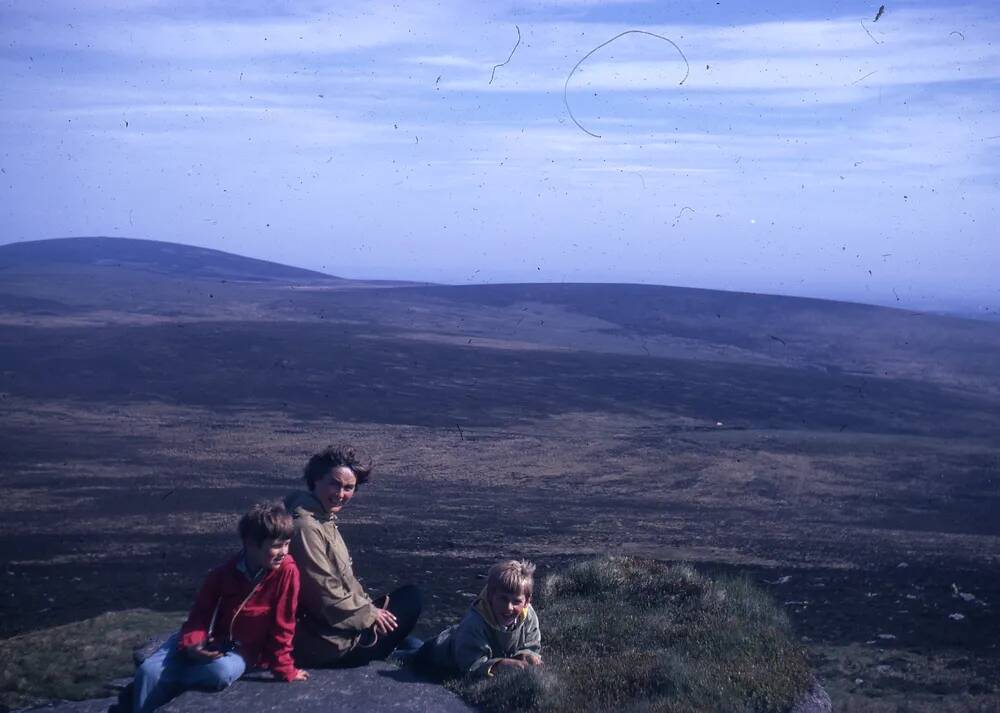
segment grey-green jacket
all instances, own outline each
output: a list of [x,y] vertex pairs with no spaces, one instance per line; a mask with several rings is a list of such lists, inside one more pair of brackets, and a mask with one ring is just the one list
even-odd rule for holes
[[363,632],[375,624],[375,607],[354,575],[348,550],[337,528],[335,517],[326,512],[319,501],[309,491],[298,491],[285,498],[285,506],[294,518],[295,531],[291,540],[290,551],[300,571],[299,624],[344,653],[354,648]]
[[450,673],[472,677],[484,677],[492,675],[492,666],[502,658],[512,658],[519,654],[528,652],[541,655],[541,638],[538,617],[532,606],[528,605],[521,620],[509,631],[499,628],[487,620],[483,613],[486,602],[480,597],[472,605],[459,624],[453,626],[440,633],[434,641],[433,658],[434,666]]

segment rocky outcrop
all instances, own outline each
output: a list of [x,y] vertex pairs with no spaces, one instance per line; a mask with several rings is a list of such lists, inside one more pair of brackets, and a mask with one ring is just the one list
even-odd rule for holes
[[386,663],[376,662],[360,668],[325,670],[310,670],[310,681],[293,683],[275,682],[268,676],[248,676],[226,690],[214,694],[190,690],[160,709],[163,713],[231,713],[238,710],[247,713],[345,713],[389,711],[404,713],[469,713],[473,710],[447,689],[419,678],[410,672]]
[[[376,662],[360,668],[310,671],[310,681],[291,684],[276,682],[266,675],[249,675],[227,690],[216,693],[188,691],[161,709],[165,713],[229,713],[236,710],[246,713],[354,713],[359,710],[368,713],[392,712],[397,713],[470,713],[474,710],[445,688],[421,679],[410,672],[385,663]],[[55,703],[38,710],[47,713],[106,713],[117,698]],[[832,706],[829,696],[818,682],[808,691],[788,713],[830,713]]]
[[[349,669],[311,670],[309,681],[292,683],[276,682],[268,675],[250,674],[223,692],[188,691],[158,710],[164,713],[344,713],[391,711],[401,713],[470,713],[474,710],[445,688],[421,679],[410,672],[382,662],[375,662],[364,667]],[[48,713],[105,713],[117,698],[87,701],[54,703],[39,710]]]
[[[287,683],[274,681],[267,673],[251,673],[223,692],[188,691],[160,709],[164,713],[229,713],[234,710],[249,713],[352,713],[359,710],[368,713],[387,711],[395,713],[471,713],[476,711],[449,690],[421,678],[410,671],[384,662],[374,662],[364,667],[348,669],[310,670],[310,679],[305,682]],[[812,686],[798,701],[788,713],[832,713],[831,699],[819,682],[814,681]],[[36,710],[54,713],[105,713],[117,702],[117,698],[73,702],[57,702]],[[133,657],[137,666],[160,646],[170,634],[162,634],[151,638],[134,650]],[[123,688],[129,681],[117,682]]]

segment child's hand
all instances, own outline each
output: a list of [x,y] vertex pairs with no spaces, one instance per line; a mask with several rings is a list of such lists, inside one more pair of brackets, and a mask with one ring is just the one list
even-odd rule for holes
[[523,670],[528,668],[528,663],[520,659],[512,658],[504,658],[497,661],[493,667],[493,671],[498,672],[507,669],[512,671],[517,670]]
[[396,629],[398,625],[396,617],[389,609],[377,608],[375,610],[376,620],[374,625],[376,633],[384,635]]
[[294,676],[291,680],[291,682],[300,681],[304,681],[308,680],[309,676],[308,671],[300,669],[297,669]]
[[195,661],[205,662],[214,660],[219,658],[224,655],[221,651],[214,649],[206,649],[203,642],[184,649],[185,654]]
[[541,656],[530,652],[522,652],[515,657],[532,666],[543,666],[543,662]]

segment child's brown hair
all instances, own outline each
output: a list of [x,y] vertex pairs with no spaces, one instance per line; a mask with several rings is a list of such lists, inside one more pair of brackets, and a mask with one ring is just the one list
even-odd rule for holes
[[290,540],[294,530],[293,518],[281,504],[260,503],[255,505],[241,517],[238,527],[239,537],[244,541],[250,541],[258,547],[267,539],[282,540]]

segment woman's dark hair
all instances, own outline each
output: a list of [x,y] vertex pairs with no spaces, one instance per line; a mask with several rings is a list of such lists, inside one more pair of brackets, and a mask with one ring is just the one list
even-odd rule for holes
[[353,445],[328,446],[311,457],[304,469],[304,478],[308,488],[312,490],[316,482],[336,468],[345,467],[351,470],[355,477],[358,485],[367,482],[370,476],[373,466],[371,459],[363,457]]
[[239,537],[244,541],[252,541],[258,548],[266,539],[283,540],[290,540],[294,530],[292,517],[281,504],[259,503],[253,507],[241,517],[238,527]]

